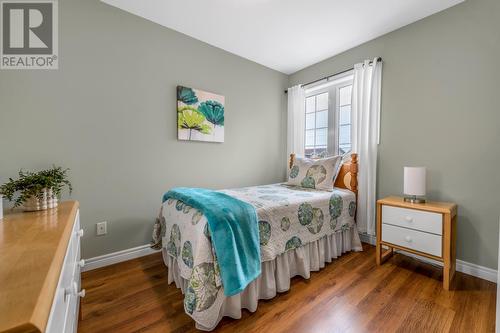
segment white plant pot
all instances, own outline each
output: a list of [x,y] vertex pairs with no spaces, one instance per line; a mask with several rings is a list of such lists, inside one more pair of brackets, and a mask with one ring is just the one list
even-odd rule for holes
[[58,199],[56,195],[53,192],[52,188],[51,188],[47,190],[47,207],[48,209],[55,208],[58,206]]
[[52,189],[43,189],[40,198],[36,197],[37,196],[32,196],[23,203],[23,207],[24,211],[39,211],[58,207],[58,200],[54,193]]

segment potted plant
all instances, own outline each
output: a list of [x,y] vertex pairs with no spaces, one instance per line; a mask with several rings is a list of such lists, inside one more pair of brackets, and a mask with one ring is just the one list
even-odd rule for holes
[[37,172],[26,172],[20,169],[18,179],[9,178],[8,182],[0,186],[0,193],[10,201],[14,201],[14,207],[23,206],[25,211],[35,211],[48,209],[57,207],[60,196],[64,187],[68,187],[70,195],[72,191],[72,185],[68,179],[67,172],[70,169],[64,169],[55,166],[50,169],[44,170]]

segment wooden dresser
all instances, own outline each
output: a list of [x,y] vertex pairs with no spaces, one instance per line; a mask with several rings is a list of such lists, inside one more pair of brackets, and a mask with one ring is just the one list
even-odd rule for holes
[[80,239],[83,234],[79,220],[79,204],[75,200],[60,203],[58,208],[40,212],[20,213],[7,213],[0,222],[0,332],[16,333],[21,332],[40,332],[57,333],[76,332],[80,297],[85,296],[85,291],[80,289],[80,271],[84,264],[80,257]]
[[[449,291],[456,267],[456,239],[457,205],[453,203],[437,202],[428,202],[420,204],[407,203],[401,197],[388,197],[377,201],[377,236],[376,259],[379,265],[392,255],[394,248],[441,262],[443,266],[443,288]],[[382,246],[388,247],[388,251],[383,251]]]

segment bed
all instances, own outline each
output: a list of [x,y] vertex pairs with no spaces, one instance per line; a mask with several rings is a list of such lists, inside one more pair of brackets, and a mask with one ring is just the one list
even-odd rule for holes
[[[169,199],[162,204],[159,218],[163,259],[168,269],[168,284],[174,282],[184,295],[184,306],[186,313],[195,320],[197,328],[203,330],[213,330],[225,315],[237,319],[241,318],[241,309],[245,308],[252,312],[256,311],[259,299],[271,299],[278,293],[289,290],[291,277],[298,275],[308,279],[311,271],[317,271],[346,251],[362,251],[355,221],[357,186],[357,154],[352,154],[350,161],[343,164],[336,179],[333,191],[318,190],[286,185],[282,183],[224,190],[220,191],[252,205],[257,213],[259,228],[261,264],[261,275],[247,286],[241,293],[231,296],[224,295],[219,268],[211,240],[206,217],[201,212],[179,200]],[[290,168],[293,164],[294,154],[290,159]]]

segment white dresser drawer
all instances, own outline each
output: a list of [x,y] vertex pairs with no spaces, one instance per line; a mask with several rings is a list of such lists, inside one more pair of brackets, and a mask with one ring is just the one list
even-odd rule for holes
[[83,230],[80,225],[79,214],[77,214],[76,217],[72,233],[72,240],[71,245],[70,243],[71,249],[72,257],[75,258],[80,248],[81,238],[83,235]]
[[65,320],[67,313],[68,306],[65,297],[65,289],[61,287],[61,284],[59,284],[56,290],[53,301],[49,318],[46,330],[47,333],[53,333],[64,332]]
[[80,227],[78,215],[75,223],[74,234],[74,242],[75,246],[73,248],[74,261],[72,277],[70,284],[73,292],[68,295],[68,309],[65,322],[65,333],[72,333],[76,332],[77,326],[78,315],[78,311],[80,300],[80,296],[74,293],[81,291],[81,271],[80,262],[81,258],[80,253],[80,241],[81,237],[79,231]]
[[439,235],[442,235],[442,214],[423,211],[409,209],[383,205],[382,208],[382,224],[389,224],[406,228],[409,228]]
[[[68,312],[67,313],[65,328],[65,333],[72,333],[76,332],[77,327],[78,315],[78,311],[80,304],[80,295],[71,294],[69,298]],[[75,267],[72,284],[77,291],[81,291],[81,269],[78,263],[80,257],[79,250],[78,252],[77,259],[77,263]]]
[[79,212],[77,212],[67,248],[56,291],[53,301],[47,325],[46,332],[51,333],[74,332],[75,322],[77,319],[76,309],[78,308],[79,298],[77,293],[80,289],[80,270],[78,263],[80,256],[80,237],[77,230],[80,230],[79,217]]
[[428,233],[414,230],[386,224],[382,224],[382,241],[386,242],[433,255],[438,257],[442,257],[442,237],[438,235]]
[[[77,313],[79,305],[80,300],[80,296],[72,294],[68,297],[68,309],[65,322],[65,328],[64,332],[67,333],[72,333],[77,331],[75,329],[77,325],[76,323],[78,318],[78,313]],[[80,282],[79,277],[77,281],[73,281],[72,283],[76,283],[76,290],[80,290]]]

